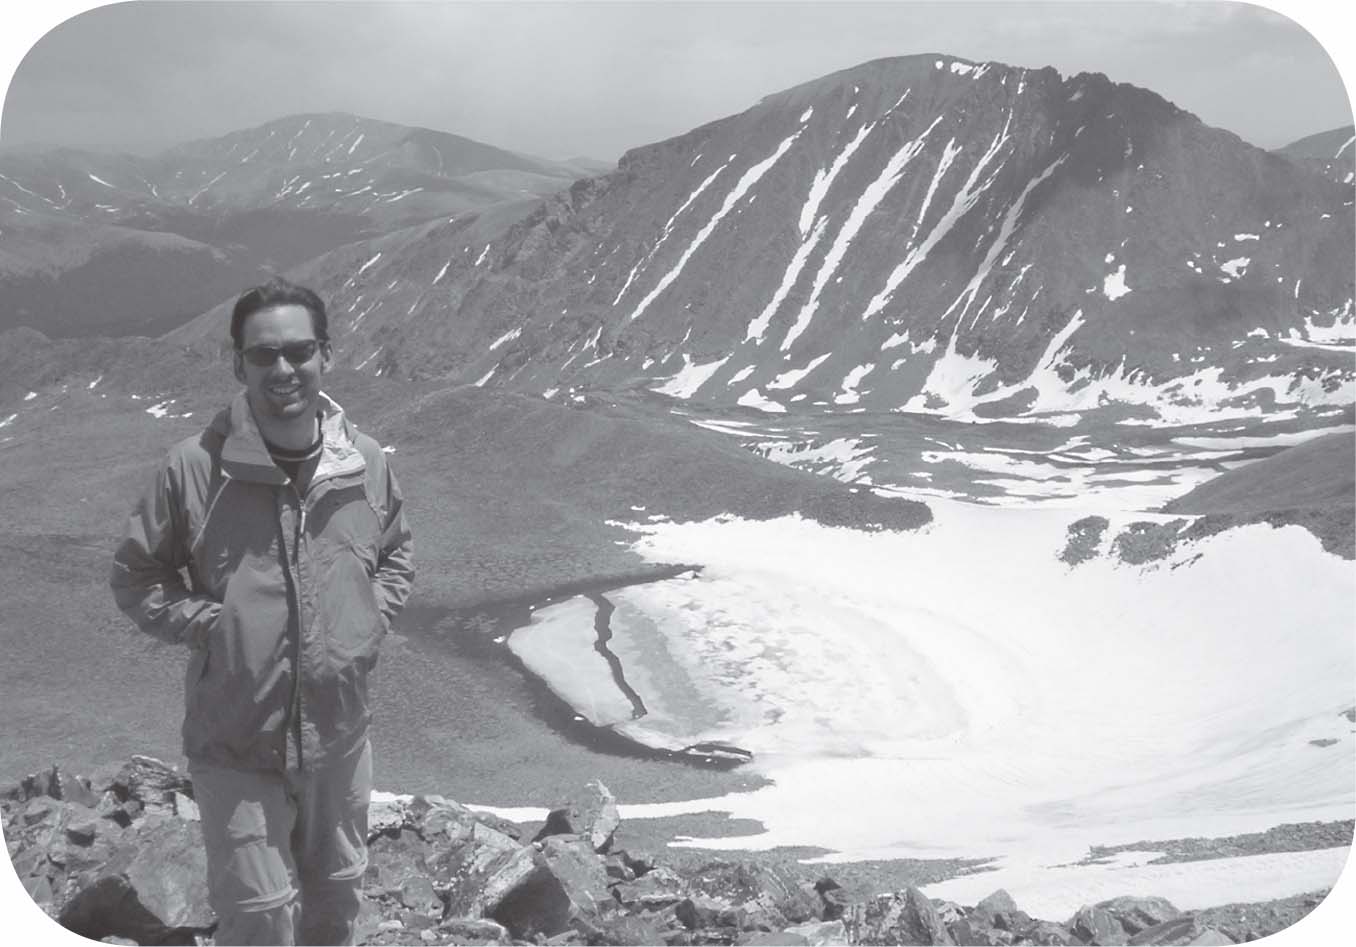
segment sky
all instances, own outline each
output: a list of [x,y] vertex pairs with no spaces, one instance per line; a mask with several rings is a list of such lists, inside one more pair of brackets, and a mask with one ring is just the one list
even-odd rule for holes
[[1273,9],[1233,2],[888,2],[512,2],[488,3],[331,2],[132,2],[92,8],[91,0],[55,0],[8,23],[0,47],[0,76],[13,75],[0,117],[0,147],[35,143],[147,154],[182,141],[216,136],[298,112],[341,111],[463,135],[500,147],[548,158],[584,156],[612,162],[629,148],[674,136],[751,106],[765,95],[877,57],[935,52],[1038,68],[1051,64],[1066,75],[1088,70],[1151,89],[1205,120],[1266,149],[1352,122],[1351,102],[1331,53],[1350,78],[1356,71],[1348,25],[1329,5],[1301,0],[1268,0]]

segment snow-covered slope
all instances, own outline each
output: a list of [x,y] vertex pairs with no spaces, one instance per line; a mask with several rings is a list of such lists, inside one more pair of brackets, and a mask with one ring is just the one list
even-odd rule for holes
[[[935,895],[972,901],[1000,885],[1060,916],[1115,893],[1149,890],[1195,905],[1280,896],[1330,886],[1342,868],[1346,849],[1304,853],[1289,864],[1214,863],[1140,874],[1120,870],[1154,858],[1152,843],[1126,858],[1087,864],[1089,848],[1172,838],[1228,836],[1295,822],[1345,819],[1351,816],[1356,645],[1351,635],[1352,569],[1300,528],[1254,525],[1209,538],[1160,562],[1137,566],[1105,558],[1072,568],[1054,555],[1067,520],[1054,510],[997,509],[933,499],[934,522],[920,533],[864,533],[788,518],[759,523],[727,517],[694,523],[635,522],[641,555],[656,562],[701,562],[702,573],[611,592],[610,648],[625,664],[627,680],[652,714],[618,716],[616,728],[661,746],[719,740],[751,751],[773,785],[715,799],[627,808],[627,818],[713,811],[761,824],[754,831],[678,844],[734,850],[816,845],[835,852],[829,860],[960,857],[996,859],[997,874],[958,880]],[[540,610],[558,640],[594,632],[594,606],[577,599]],[[596,667],[579,688],[592,698],[580,714],[630,709],[630,702],[609,699],[614,672],[595,654]]]

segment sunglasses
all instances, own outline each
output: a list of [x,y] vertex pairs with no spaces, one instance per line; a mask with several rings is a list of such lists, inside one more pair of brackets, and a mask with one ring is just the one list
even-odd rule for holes
[[258,367],[270,367],[275,364],[280,353],[291,365],[298,366],[304,364],[314,358],[322,342],[311,339],[302,341],[286,343],[282,347],[263,345],[257,345],[243,349],[240,353],[247,362]]

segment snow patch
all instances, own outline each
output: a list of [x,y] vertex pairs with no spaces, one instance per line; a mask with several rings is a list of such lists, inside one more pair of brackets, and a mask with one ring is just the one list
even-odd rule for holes
[[1115,272],[1107,275],[1104,279],[1102,291],[1106,298],[1113,301],[1131,292],[1131,288],[1126,285],[1125,278],[1126,267],[1123,262]]
[[779,390],[791,388],[829,358],[831,353],[824,353],[811,361],[805,367],[784,372],[778,375],[767,384],[766,388]]
[[783,406],[765,397],[758,389],[754,388],[748,391],[737,400],[737,405],[753,408],[768,413],[785,413],[787,409]]
[[823,443],[799,441],[777,441],[760,443],[754,448],[756,453],[774,462],[850,483],[859,481],[873,459],[868,456],[875,448],[859,439],[847,438],[836,438]]
[[505,343],[517,338],[521,335],[522,327],[517,327],[504,334],[490,344],[487,351],[492,351]]
[[860,399],[860,394],[857,390],[857,387],[865,377],[873,371],[875,367],[874,363],[854,367],[844,379],[841,391],[834,399],[834,404],[856,404]]
[[730,355],[705,364],[694,364],[685,352],[682,356],[684,365],[676,374],[657,387],[652,387],[651,390],[677,398],[688,399],[727,362]]

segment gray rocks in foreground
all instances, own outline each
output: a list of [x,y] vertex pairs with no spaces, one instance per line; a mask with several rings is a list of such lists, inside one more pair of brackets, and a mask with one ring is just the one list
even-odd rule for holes
[[[713,860],[677,869],[648,854],[616,848],[617,808],[607,788],[595,780],[552,816],[533,840],[522,842],[518,826],[435,795],[383,799],[370,805],[369,859],[358,938],[363,945],[427,944],[670,945],[822,945],[1229,944],[1264,936],[1290,924],[1319,903],[1319,895],[1288,899],[1284,909],[1240,905],[1187,914],[1160,897],[1122,897],[1083,907],[1063,923],[1032,918],[1002,889],[969,907],[930,898],[914,886],[854,901],[839,883],[760,858]],[[0,806],[10,858],[27,892],[56,922],[92,940],[132,944],[211,944],[216,921],[207,905],[204,855],[190,780],[159,760],[139,756],[86,778],[49,770],[0,789]]]

